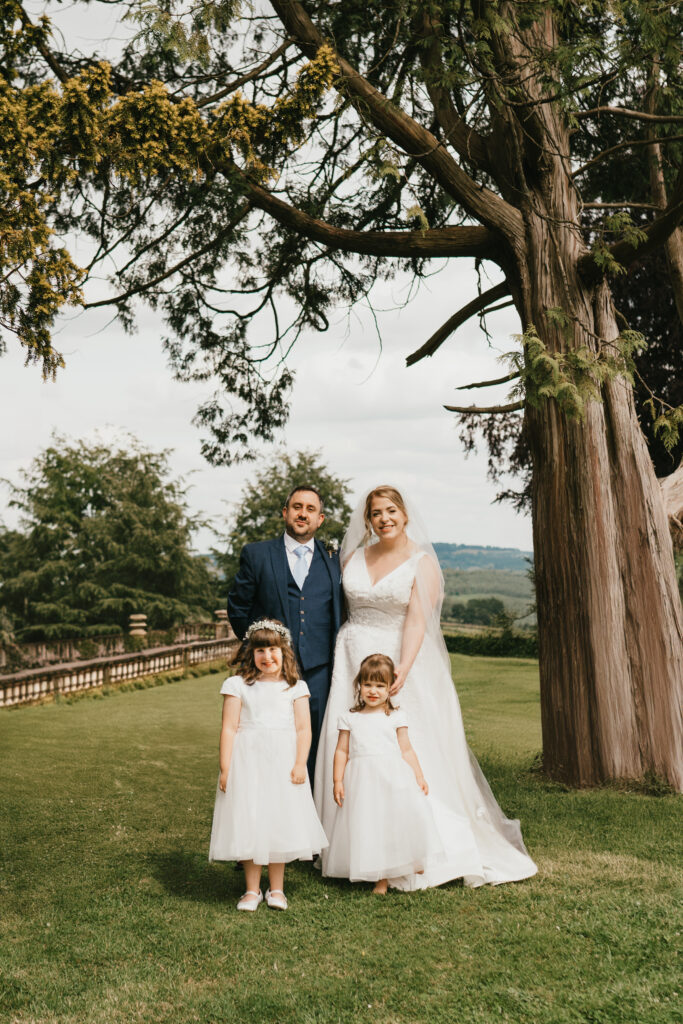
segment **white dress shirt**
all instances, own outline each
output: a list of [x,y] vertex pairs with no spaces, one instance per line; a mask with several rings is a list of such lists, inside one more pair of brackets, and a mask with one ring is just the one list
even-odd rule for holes
[[[298,562],[299,557],[294,551],[302,544],[297,540],[285,532],[284,539],[288,563],[291,572],[295,576],[294,569]],[[306,576],[310,568],[314,552],[314,537],[303,544],[307,549],[307,554],[302,556],[306,566]]]

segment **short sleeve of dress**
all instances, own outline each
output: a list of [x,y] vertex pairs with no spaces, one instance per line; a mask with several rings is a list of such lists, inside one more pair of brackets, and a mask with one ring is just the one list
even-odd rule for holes
[[339,716],[337,722],[337,729],[350,731],[351,727],[349,714],[346,713]]
[[242,699],[242,695],[244,683],[242,677],[238,675],[227,678],[221,686],[220,694],[228,696],[234,696]]
[[290,693],[292,701],[302,697],[310,697],[310,692],[306,682],[302,680],[298,680],[292,688],[291,687]]
[[402,727],[408,727],[408,719],[406,714],[402,709],[398,709],[390,714],[390,718],[391,724],[394,729],[398,729]]

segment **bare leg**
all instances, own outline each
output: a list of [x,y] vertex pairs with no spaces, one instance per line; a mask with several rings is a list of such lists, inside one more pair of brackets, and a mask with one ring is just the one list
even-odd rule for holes
[[252,859],[243,862],[243,866],[245,875],[246,889],[253,892],[258,892],[260,888],[260,882],[261,878],[262,866],[254,863]]
[[285,863],[272,863],[268,865],[269,879],[269,887],[271,891],[276,890],[283,891],[284,887],[284,883]]
[[288,903],[283,890],[285,865],[284,863],[271,863],[268,865],[269,877],[269,891],[266,895],[266,902],[271,909],[283,911],[287,909]]
[[385,895],[387,893],[388,885],[388,879],[385,878],[378,881],[375,885],[372,891],[375,894]]

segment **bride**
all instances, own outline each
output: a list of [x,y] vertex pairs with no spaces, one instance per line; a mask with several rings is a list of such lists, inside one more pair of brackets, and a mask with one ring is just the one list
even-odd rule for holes
[[[331,687],[317,755],[315,778],[315,803],[328,836],[337,809],[333,797],[332,767],[337,738],[337,719],[353,705],[352,682],[364,657],[375,652],[390,655],[396,666],[396,679],[391,691],[408,717],[410,737],[430,788],[430,799],[446,856],[423,874],[390,879],[388,883],[396,889],[410,890],[435,886],[460,877],[468,886],[515,881],[535,875],[537,869],[525,850],[518,821],[507,819],[500,809],[477,762],[466,743],[459,703],[452,681],[449,657],[439,628],[444,581],[436,556],[414,511],[395,487],[379,486],[370,491],[355,510],[342,546],[343,583],[349,616],[338,634]],[[326,852],[322,853],[322,871],[326,874]]]

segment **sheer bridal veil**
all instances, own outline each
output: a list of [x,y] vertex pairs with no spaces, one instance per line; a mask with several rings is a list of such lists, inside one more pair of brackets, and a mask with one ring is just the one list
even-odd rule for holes
[[[424,636],[420,652],[408,677],[412,685],[419,687],[419,704],[431,723],[432,740],[438,749],[453,786],[459,790],[469,817],[475,817],[486,832],[487,825],[519,852],[528,856],[522,837],[519,821],[507,818],[500,808],[476,759],[466,743],[459,703],[451,675],[451,663],[441,629],[441,613],[444,595],[444,579],[436,553],[412,498],[402,489],[386,484],[401,495],[408,518],[406,532],[408,539],[406,558],[417,558],[415,585],[424,624]],[[378,538],[366,526],[364,515],[367,497],[382,486],[365,491],[353,512],[341,548],[341,562],[344,567],[356,550],[375,544]]]

